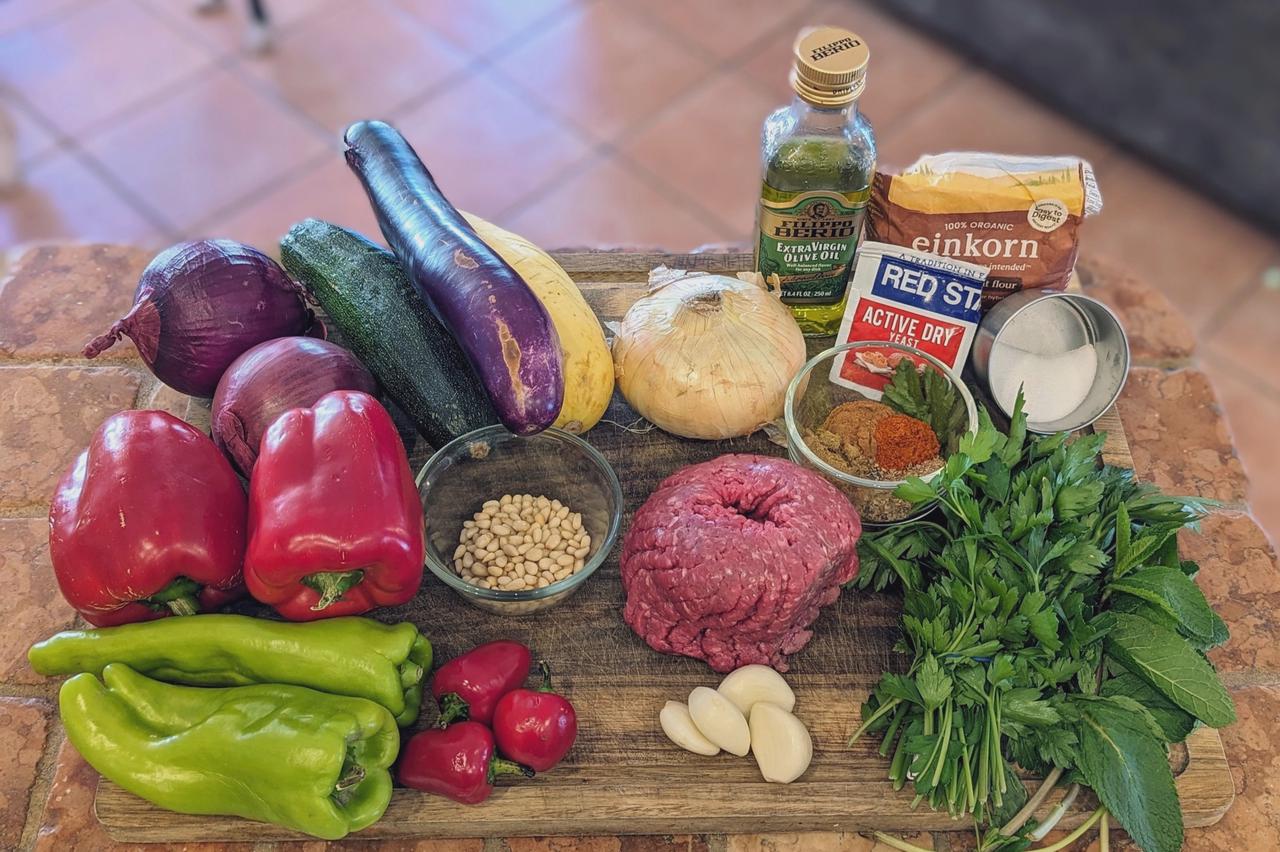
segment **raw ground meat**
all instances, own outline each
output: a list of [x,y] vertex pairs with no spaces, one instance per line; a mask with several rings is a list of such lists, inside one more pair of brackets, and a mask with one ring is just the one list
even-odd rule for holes
[[820,607],[836,601],[842,585],[858,573],[856,546],[862,527],[857,513],[847,499],[820,475],[783,459],[751,455],[728,455],[682,469],[665,480],[637,512],[624,539],[620,570],[626,597],[623,618],[654,650],[704,659],[715,670],[723,673],[753,662],[787,671],[786,656],[801,649],[809,641]]

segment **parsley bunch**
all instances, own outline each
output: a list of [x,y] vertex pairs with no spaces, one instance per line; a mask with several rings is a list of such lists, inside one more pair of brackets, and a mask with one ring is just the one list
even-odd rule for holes
[[[909,479],[895,494],[916,504],[939,500],[938,514],[868,535],[858,545],[863,564],[855,586],[876,591],[899,585],[904,595],[901,649],[913,658],[906,675],[885,674],[862,709],[863,724],[852,737],[882,732],[881,754],[890,758],[889,777],[897,790],[911,782],[917,799],[957,816],[972,815],[978,825],[981,849],[1026,850],[1036,835],[1027,824],[1030,813],[1057,781],[1092,787],[1103,805],[1095,819],[1113,815],[1146,852],[1171,852],[1182,846],[1182,817],[1167,756],[1168,744],[1182,741],[1200,722],[1217,728],[1235,721],[1233,704],[1203,652],[1227,640],[1226,628],[1195,583],[1196,564],[1178,559],[1176,532],[1195,523],[1205,510],[1203,501],[1169,496],[1135,481],[1131,471],[1100,464],[1103,436],[1028,436],[1020,396],[1008,435],[995,428],[984,410],[978,432],[965,435],[933,484]],[[1030,804],[1013,764],[1047,778]]]

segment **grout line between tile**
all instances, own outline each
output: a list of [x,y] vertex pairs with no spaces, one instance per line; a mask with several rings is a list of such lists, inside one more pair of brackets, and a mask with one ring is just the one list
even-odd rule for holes
[[[443,93],[470,74],[490,66],[488,61],[451,41],[403,8],[389,0],[382,0],[387,8],[414,28],[441,39],[469,57],[460,67],[421,92],[407,98],[387,111],[390,116],[401,115]],[[311,117],[244,67],[243,57],[233,51],[228,56],[225,67],[251,88],[305,123],[314,131],[321,133],[328,148],[340,147],[333,131]],[[257,187],[243,196],[215,210],[188,228],[176,233],[190,235],[215,222],[227,213],[257,196],[275,191],[292,183],[323,162],[320,154],[313,160],[309,160],[284,174]],[[563,13],[563,8],[512,36],[511,41],[533,29],[547,27]]]
[[[174,0],[133,0],[136,4],[144,8],[154,18],[159,20],[172,30],[180,33],[190,39],[198,41],[219,59],[225,59],[230,56],[244,56],[246,51],[243,43],[230,47],[221,46],[196,35],[178,23],[176,16],[159,11],[155,3],[168,3],[173,4]],[[289,22],[288,27],[282,27],[273,20],[270,25],[275,37],[280,37],[289,31],[324,13],[336,0],[329,0],[304,12]],[[184,4],[191,16],[197,18],[205,18],[193,8],[194,4]],[[247,25],[247,19],[236,18],[242,24]],[[218,20],[215,16],[208,20]]]
[[214,68],[220,67],[224,62],[208,45],[176,27],[177,26],[147,8],[142,10],[190,45],[203,51],[208,59],[141,100],[131,103],[75,132],[74,136],[61,130],[53,120],[40,111],[38,104],[16,89],[8,88],[9,93],[20,101],[32,114],[41,119],[45,125],[56,129],[60,137],[75,145],[81,140],[105,130],[146,110],[179,91]]
[[43,753],[37,763],[35,780],[29,791],[29,798],[22,832],[18,848],[29,849],[34,848],[43,820],[51,793],[58,755],[65,740],[65,732],[57,712],[57,701],[52,701],[54,711],[49,718],[47,735]]
[[1255,269],[1248,274],[1243,281],[1231,290],[1207,319],[1202,322],[1199,328],[1195,329],[1197,335],[1203,342],[1208,343],[1210,339],[1235,313],[1244,309],[1246,304],[1256,297],[1256,288],[1260,289],[1260,282],[1267,269],[1277,265],[1277,259],[1273,256],[1269,256]]
[[575,175],[593,166],[599,161],[607,159],[610,153],[601,146],[589,147],[584,155],[555,171],[546,179],[535,184],[529,191],[518,197],[505,207],[496,212],[494,218],[500,221],[516,215],[522,210],[544,197],[557,186],[570,180]]
[[9,38],[19,33],[39,30],[47,27],[63,19],[71,17],[88,4],[82,3],[74,3],[43,14],[29,20],[20,26],[0,35],[0,39]]
[[335,153],[331,150],[317,153],[313,158],[303,160],[255,187],[244,195],[216,208],[188,227],[177,232],[179,237],[198,239],[204,230],[216,223],[233,210],[245,206],[246,202],[257,199],[289,186],[316,170]]
[[649,185],[657,188],[666,196],[681,202],[686,211],[709,221],[727,241],[738,242],[751,237],[750,233],[734,236],[740,230],[728,222],[716,211],[706,206],[688,194],[684,188],[671,182],[665,177],[655,172],[618,150],[614,150],[611,155],[614,161],[640,178]]
[[1230,688],[1245,688],[1263,686],[1273,686],[1280,687],[1280,672],[1257,670],[1246,670],[1248,671],[1225,672],[1219,674],[1224,685]]
[[[1255,372],[1251,366],[1236,360],[1233,356],[1218,350],[1207,343],[1204,349],[1203,359],[1229,371],[1245,374],[1255,387],[1251,389],[1262,391],[1261,396],[1276,402],[1280,402],[1280,386],[1272,379]],[[1228,380],[1237,380],[1241,377],[1231,376]]]
[[[727,240],[737,231],[715,212],[704,207],[682,189],[671,185],[619,151],[619,140],[639,133],[665,113],[674,109],[732,71],[748,58],[752,49],[777,35],[819,4],[815,2],[743,47],[739,54],[709,66],[707,73],[647,116],[619,130],[614,138],[601,140],[592,129],[580,124],[574,117],[564,116],[543,101],[537,92],[527,89],[494,64],[489,64],[489,71],[514,94],[528,98],[545,112],[584,138],[598,140],[591,153],[578,164],[583,164],[610,157],[639,176],[664,188],[688,212],[709,219]],[[672,32],[661,22],[640,11],[637,16],[662,34],[688,47],[694,46],[681,35]],[[531,192],[502,211],[501,216],[515,216],[534,203],[540,195]],[[548,181],[542,186],[549,186],[553,182]]]
[[8,683],[0,684],[0,698],[33,699],[49,700],[56,696],[57,683],[50,681],[38,684],[26,684]]
[[580,0],[576,3],[572,2],[562,2],[560,6],[529,22],[521,29],[496,42],[484,51],[477,53],[474,47],[431,27],[427,21],[421,19],[414,13],[404,8],[404,4],[395,0],[382,0],[383,3],[389,3],[416,20],[420,26],[462,52],[469,54],[475,60],[487,63],[486,53],[497,55],[501,54],[518,40],[526,39],[547,29],[557,21],[568,16],[570,12],[604,0]]
[[[106,185],[119,199],[160,232],[165,239],[172,240],[179,231],[166,217],[136,194],[88,150],[83,141],[94,134],[103,131],[151,108],[158,102],[176,94],[193,81],[213,70],[225,67],[225,62],[215,57],[205,44],[184,33],[178,33],[182,38],[209,53],[209,62],[203,63],[137,103],[131,104],[77,132],[75,136],[65,133],[28,98],[23,93],[8,88],[9,94],[44,124],[57,129],[58,150],[75,158]],[[156,19],[156,13],[148,8],[142,11]],[[161,24],[174,31],[174,25],[164,20]]]
[[[568,3],[529,24],[522,29],[499,41],[490,49],[484,52],[475,52],[472,48],[451,39],[401,7],[392,0],[384,0],[397,8],[414,21],[421,30],[441,39],[469,57],[469,61],[445,80],[404,100],[393,109],[391,113],[408,113],[447,91],[442,84],[454,82],[454,78],[479,71],[498,72],[494,75],[510,88],[510,80],[498,70],[488,55],[501,55],[510,46],[538,35],[550,29],[557,23],[583,7],[604,0],[586,0],[578,6]],[[519,89],[514,94],[524,94],[524,89]]]

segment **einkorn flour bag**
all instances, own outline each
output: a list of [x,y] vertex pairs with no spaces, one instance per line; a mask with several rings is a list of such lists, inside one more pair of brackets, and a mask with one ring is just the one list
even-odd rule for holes
[[1064,289],[1077,259],[1080,220],[1101,210],[1102,201],[1089,163],[1074,157],[1026,157],[974,152],[958,152],[922,157],[899,175],[875,174],[867,219],[867,238],[978,264],[990,268],[983,295],[984,308],[1018,290],[1030,288]]

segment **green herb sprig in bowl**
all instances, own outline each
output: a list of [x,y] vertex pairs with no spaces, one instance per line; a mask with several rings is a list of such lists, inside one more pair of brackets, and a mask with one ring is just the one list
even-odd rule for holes
[[[902,650],[913,658],[906,675],[885,674],[861,709],[863,722],[849,743],[868,733],[882,733],[880,753],[890,759],[889,777],[897,790],[911,782],[918,802],[975,818],[981,850],[1024,850],[1051,828],[1066,810],[1062,805],[1036,828],[1030,819],[1037,806],[1057,784],[1089,786],[1102,804],[1087,826],[1114,817],[1146,852],[1174,852],[1182,847],[1183,823],[1168,757],[1169,744],[1182,741],[1199,724],[1220,728],[1235,721],[1234,705],[1203,652],[1226,641],[1227,630],[1194,581],[1197,565],[1178,558],[1176,532],[1203,517],[1207,501],[1170,496],[1135,480],[1131,471],[1101,464],[1103,434],[1028,436],[1020,396],[1007,435],[982,410],[978,432],[962,436],[937,480],[910,479],[894,493],[916,505],[939,500],[936,515],[866,535],[858,545],[863,567],[854,584],[861,589],[901,588],[904,598]],[[1041,774],[1046,779],[1030,801],[1012,766]],[[884,838],[898,848],[913,848],[895,838]]]
[[960,436],[967,430],[966,406],[955,386],[946,376],[934,369],[917,370],[915,362],[905,357],[898,365],[893,376],[884,388],[882,401],[898,412],[927,423],[938,438],[944,456],[958,452]]

